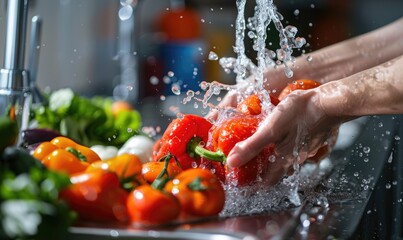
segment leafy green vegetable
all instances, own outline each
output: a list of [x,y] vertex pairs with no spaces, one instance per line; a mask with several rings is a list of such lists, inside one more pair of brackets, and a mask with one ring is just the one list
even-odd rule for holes
[[[58,173],[39,168],[34,165],[26,172],[17,174],[6,167],[2,165],[6,162],[2,161],[0,173],[0,239],[38,239],[42,240],[49,239],[62,239],[67,236],[68,228],[72,223],[75,218],[75,216],[64,202],[60,201],[58,196],[60,190],[68,186],[70,183],[68,176],[63,174]],[[20,161],[18,158],[13,161]]]
[[110,145],[118,147],[122,146],[126,140],[139,133],[141,124],[141,115],[136,111],[120,112],[116,117],[112,113],[112,106],[113,100],[110,98],[100,97],[86,98],[75,94],[72,90],[68,89],[61,89],[51,93],[49,97],[48,105],[41,106],[35,109],[33,116],[39,127],[53,129],[70,138],[86,146],[101,145]]

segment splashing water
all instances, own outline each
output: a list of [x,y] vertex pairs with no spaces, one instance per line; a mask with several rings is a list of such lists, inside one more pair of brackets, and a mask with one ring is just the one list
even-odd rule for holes
[[[273,107],[270,102],[269,92],[265,87],[266,78],[264,74],[267,69],[280,66],[284,66],[284,74],[288,77],[292,77],[293,73],[288,64],[294,61],[292,54],[294,48],[301,48],[306,42],[304,38],[296,37],[298,31],[296,27],[292,26],[288,26],[284,27],[281,22],[283,18],[277,11],[277,9],[272,0],[256,0],[254,15],[245,21],[245,11],[246,0],[236,0],[236,5],[238,10],[238,14],[236,20],[236,35],[234,51],[238,57],[224,57],[219,59],[219,63],[226,73],[234,72],[236,75],[236,85],[227,85],[216,82],[207,83],[203,82],[200,87],[206,92],[202,101],[204,108],[210,106],[208,103],[211,97],[220,94],[222,90],[229,91],[235,91],[238,95],[238,103],[251,94],[257,94],[261,97],[262,103],[262,112],[268,115]],[[227,199],[226,205],[221,215],[226,216],[230,216],[255,213],[261,213],[280,206],[287,207],[300,205],[301,203],[298,193],[299,179],[298,151],[295,152],[294,174],[286,178],[279,184],[271,188],[258,183],[252,186],[239,188],[240,187],[226,186]],[[279,33],[280,44],[279,48],[274,51],[266,48],[267,31],[270,24],[274,24],[275,28]],[[249,38],[253,40],[253,49],[256,53],[257,65],[246,56],[244,41],[246,31]],[[215,54],[210,54],[211,60],[217,60]],[[230,116],[219,116],[217,122],[223,118],[227,118]],[[272,156],[268,161],[275,161]],[[189,101],[189,93],[187,96]],[[221,115],[224,114],[221,110]]]

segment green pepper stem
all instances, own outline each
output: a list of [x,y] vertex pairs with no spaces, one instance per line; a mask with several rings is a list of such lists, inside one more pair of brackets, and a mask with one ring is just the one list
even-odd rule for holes
[[204,148],[199,144],[201,140],[200,138],[196,137],[194,137],[188,142],[187,147],[187,151],[191,156],[191,154],[195,154],[199,156],[207,159],[213,161],[219,162],[224,164],[226,160],[226,157],[224,153],[219,149],[216,151],[211,151]]
[[87,158],[78,150],[74,148],[70,147],[67,147],[66,150],[67,151],[71,153],[81,161],[83,162],[87,162]]

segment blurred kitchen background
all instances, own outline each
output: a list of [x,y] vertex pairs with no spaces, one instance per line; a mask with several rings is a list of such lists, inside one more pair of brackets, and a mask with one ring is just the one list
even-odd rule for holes
[[[213,51],[220,57],[234,56],[233,52],[236,11],[235,0],[123,0],[119,1],[105,0],[29,0],[28,25],[28,40],[32,16],[39,15],[42,19],[41,43],[37,48],[39,55],[37,83],[41,90],[69,87],[81,94],[89,96],[98,95],[114,96],[126,98],[129,91],[131,100],[136,102],[151,96],[171,95],[172,91],[168,82],[187,81],[181,89],[197,89],[200,81],[219,81],[225,83],[234,83],[234,76],[223,71],[218,62],[208,59],[209,52]],[[284,18],[284,25],[292,24],[300,30],[298,35],[307,38],[308,45],[302,50],[306,53],[381,26],[402,16],[403,0],[311,0],[307,1],[291,0],[274,1]],[[6,1],[2,0],[0,4],[0,53],[3,57],[4,49],[6,18]],[[251,15],[255,2],[250,0],[247,5],[247,16]],[[178,15],[168,14],[173,9],[180,9],[183,5],[187,9]],[[273,32],[268,41],[275,45],[277,33]],[[4,60],[0,57],[2,66]],[[296,55],[302,54],[300,50]]]

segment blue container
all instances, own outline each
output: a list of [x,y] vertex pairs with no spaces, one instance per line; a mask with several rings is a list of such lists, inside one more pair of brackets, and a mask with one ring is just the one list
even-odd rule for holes
[[168,95],[174,94],[172,90],[173,85],[179,86],[181,93],[191,90],[196,91],[200,90],[200,82],[203,81],[204,69],[203,65],[204,51],[203,53],[204,46],[201,41],[186,41],[182,42],[169,42],[161,45],[161,56],[163,67],[163,75],[170,78],[170,82],[164,84],[163,90],[163,94]]

